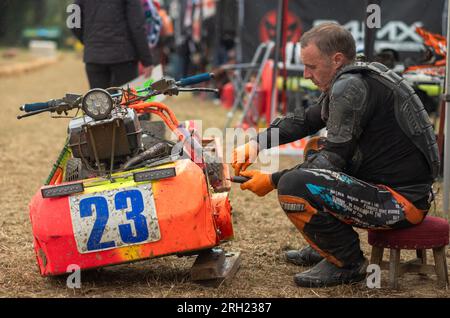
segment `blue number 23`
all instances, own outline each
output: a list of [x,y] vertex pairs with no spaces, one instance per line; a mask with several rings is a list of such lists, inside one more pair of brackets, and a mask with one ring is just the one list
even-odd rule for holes
[[[118,227],[121,238],[124,243],[138,243],[147,240],[149,236],[146,217],[142,213],[144,210],[144,204],[142,195],[139,190],[128,190],[119,192],[115,195],[114,202],[116,210],[124,210],[128,208],[128,199],[130,200],[131,206],[131,210],[126,212],[126,219],[134,221],[135,235],[133,233],[131,224],[120,224]],[[116,246],[115,241],[101,242],[102,237],[109,218],[109,214],[107,200],[102,196],[96,196],[83,199],[80,202],[80,215],[82,218],[87,217],[91,217],[93,213],[93,209],[95,206],[96,217],[95,222],[87,243],[87,247],[88,251],[111,248]]]

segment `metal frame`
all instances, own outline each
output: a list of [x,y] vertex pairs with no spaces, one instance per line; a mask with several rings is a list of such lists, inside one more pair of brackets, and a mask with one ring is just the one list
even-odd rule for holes
[[[443,211],[448,220],[449,219],[450,213],[449,203],[450,191],[450,125],[450,99],[445,97],[445,103],[446,108],[445,115],[444,152],[443,169],[444,167],[443,198]],[[445,96],[449,97],[450,91],[450,85],[449,81],[450,77],[450,60],[449,56],[450,48],[450,17],[450,4],[447,8],[447,41],[446,71]]]
[[[231,122],[233,119],[236,111],[241,104],[243,108],[243,112],[239,120],[239,125],[242,124],[246,115],[250,109],[254,98],[260,83],[264,67],[269,58],[275,44],[272,40],[259,45],[252,59],[251,63],[223,66],[223,69],[227,70],[236,69],[236,76],[233,82],[234,87],[236,92],[233,105],[231,109],[227,114],[227,120],[225,124],[225,129],[230,126]],[[250,92],[246,94],[245,84],[248,83],[255,70],[257,70],[255,79],[253,83],[253,86]],[[249,95],[244,105],[242,105],[242,101],[246,95],[247,94]],[[242,79],[242,71],[246,72]]]

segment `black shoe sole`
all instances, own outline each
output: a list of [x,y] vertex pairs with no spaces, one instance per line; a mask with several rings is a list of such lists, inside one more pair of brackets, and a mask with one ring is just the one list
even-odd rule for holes
[[333,281],[325,282],[317,280],[315,281],[311,281],[299,280],[294,277],[294,281],[296,285],[300,287],[311,288],[318,288],[331,287],[335,286],[344,285],[355,284],[365,280],[366,276],[366,274],[361,274],[361,275],[348,280],[338,281]]

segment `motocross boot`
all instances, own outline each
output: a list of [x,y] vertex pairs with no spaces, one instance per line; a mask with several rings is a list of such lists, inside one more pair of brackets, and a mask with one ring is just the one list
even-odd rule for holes
[[335,286],[338,285],[355,283],[364,280],[366,276],[366,269],[368,265],[368,260],[363,257],[361,259],[347,266],[340,268],[324,259],[316,265],[310,269],[294,276],[294,281],[298,286],[311,288]]
[[308,247],[304,248],[301,250],[290,250],[285,253],[286,259],[287,262],[292,263],[296,265],[303,266],[311,266],[316,264],[320,262],[323,258],[317,251],[310,246],[308,244]]

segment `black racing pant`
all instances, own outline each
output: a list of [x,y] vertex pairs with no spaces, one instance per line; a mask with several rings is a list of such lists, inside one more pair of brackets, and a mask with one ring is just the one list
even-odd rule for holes
[[427,211],[418,209],[402,196],[386,186],[370,184],[342,173],[319,169],[300,169],[286,172],[280,179],[278,185],[279,202],[288,217],[303,235],[310,245],[329,261],[340,267],[350,267],[363,257],[359,241],[359,237],[353,226],[361,228],[374,230],[404,228],[421,222]]
[[90,86],[90,88],[101,88],[105,89],[111,87],[116,87],[121,86],[134,79],[138,76],[138,65],[137,61],[131,61],[127,62],[114,64],[102,64],[86,63],[86,71]]

